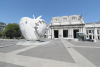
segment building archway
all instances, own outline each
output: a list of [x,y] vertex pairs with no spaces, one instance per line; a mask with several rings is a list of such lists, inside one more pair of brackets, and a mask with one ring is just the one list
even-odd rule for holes
[[63,37],[68,37],[68,30],[63,30]]
[[54,37],[57,38],[58,38],[58,30],[54,30]]
[[77,38],[76,33],[77,32],[79,32],[79,29],[77,29],[73,30],[74,39],[75,38]]

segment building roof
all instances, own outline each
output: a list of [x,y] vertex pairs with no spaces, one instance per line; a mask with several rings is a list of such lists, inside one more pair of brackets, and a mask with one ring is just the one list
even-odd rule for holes
[[0,22],[0,23],[4,23],[2,22]]
[[4,24],[7,25],[5,23],[1,22],[0,23],[0,24]]
[[96,24],[100,24],[100,22],[94,22],[90,23],[84,23],[87,24],[94,24],[95,23]]

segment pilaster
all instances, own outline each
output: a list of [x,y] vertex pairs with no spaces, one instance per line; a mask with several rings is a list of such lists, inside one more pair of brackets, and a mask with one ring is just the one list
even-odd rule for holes
[[52,36],[51,34],[53,40],[54,38],[54,29],[52,29]]
[[72,27],[71,32],[72,37],[70,38],[73,38],[73,29]]
[[97,28],[95,28],[94,33],[94,39],[97,39]]
[[62,28],[60,34],[61,32],[61,38],[63,38],[63,30]]

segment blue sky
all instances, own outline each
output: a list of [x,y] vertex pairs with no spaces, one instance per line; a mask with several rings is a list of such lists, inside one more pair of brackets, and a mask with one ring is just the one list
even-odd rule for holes
[[78,15],[82,15],[83,17],[84,22],[86,23],[95,22],[99,22],[100,20],[100,0],[0,0],[0,22],[3,22],[7,24],[10,23],[19,23],[20,19],[23,17],[28,17],[33,18],[33,16],[34,14],[36,18],[37,17],[41,15],[42,15],[42,19],[44,19],[47,23],[48,25],[50,22],[52,17],[63,16]]

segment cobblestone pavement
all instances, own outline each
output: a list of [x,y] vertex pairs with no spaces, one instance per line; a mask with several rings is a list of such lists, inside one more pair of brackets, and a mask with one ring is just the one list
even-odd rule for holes
[[77,42],[69,41],[61,39],[60,41],[60,39],[56,39],[55,41],[55,39],[51,40],[47,39],[41,39],[44,41],[49,41],[51,42],[45,45],[39,45],[23,46],[19,46],[14,44],[20,41],[25,41],[23,40],[6,40],[0,41],[0,66],[3,67],[100,67],[100,44],[96,44],[100,42],[95,43],[91,42]]

